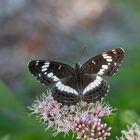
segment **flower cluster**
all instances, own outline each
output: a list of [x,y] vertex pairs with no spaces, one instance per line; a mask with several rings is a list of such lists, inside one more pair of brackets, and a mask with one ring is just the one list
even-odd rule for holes
[[100,102],[92,103],[80,102],[75,105],[68,106],[64,106],[56,101],[55,101],[51,95],[47,96],[43,94],[40,99],[37,99],[30,108],[31,112],[32,110],[32,114],[36,114],[39,118],[43,124],[46,124],[47,128],[53,127],[55,131],[55,134],[58,134],[59,132],[63,132],[66,134],[71,130],[75,133],[77,134],[77,139],[86,140],[96,140],[100,139],[101,140],[106,140],[106,139],[110,134],[110,132],[111,128],[107,126],[107,124],[102,122],[101,119],[102,117],[110,115],[112,112],[112,108],[107,104],[102,101]]
[[140,125],[139,125],[135,123],[133,125],[129,126],[128,125],[128,130],[124,130],[122,131],[122,135],[119,139],[118,137],[118,140],[140,140]]
[[79,139],[94,140],[96,139],[105,140],[107,136],[110,136],[110,132],[111,128],[109,126],[108,128],[106,123],[102,123],[101,120],[101,119],[95,117],[94,119],[94,117],[92,118],[87,112],[83,114],[82,115],[82,116],[76,119],[75,122],[75,132],[76,132],[78,137],[76,138]]

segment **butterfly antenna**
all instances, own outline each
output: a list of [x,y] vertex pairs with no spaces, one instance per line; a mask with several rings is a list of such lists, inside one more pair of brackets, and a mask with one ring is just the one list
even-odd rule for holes
[[70,64],[74,63],[68,59],[64,58],[59,56],[59,57],[56,58],[59,59],[63,61],[68,62]]
[[83,48],[78,60],[79,63],[80,61],[80,60],[84,53],[87,47],[87,46]]

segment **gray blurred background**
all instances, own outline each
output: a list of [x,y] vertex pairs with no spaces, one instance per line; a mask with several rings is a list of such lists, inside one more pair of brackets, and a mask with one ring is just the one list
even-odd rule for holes
[[29,60],[34,59],[46,59],[64,62],[64,63],[73,64],[77,62],[83,49],[83,48],[87,47],[84,53],[81,58],[82,63],[86,60],[95,55],[110,48],[119,47],[128,47],[130,46],[139,40],[140,32],[140,16],[133,12],[132,7],[133,2],[128,0],[127,6],[122,3],[119,3],[119,6],[107,0],[70,0],[72,1],[63,0],[0,0],[0,79],[4,80],[8,84],[12,90],[16,90],[18,86],[21,86],[22,78],[22,71],[24,66],[25,68]]

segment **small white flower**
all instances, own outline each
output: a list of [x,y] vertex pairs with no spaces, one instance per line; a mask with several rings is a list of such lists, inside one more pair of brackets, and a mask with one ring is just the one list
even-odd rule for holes
[[135,123],[132,125],[127,127],[128,130],[123,130],[122,132],[122,136],[119,138],[116,139],[121,140],[140,140],[140,125],[139,125]]

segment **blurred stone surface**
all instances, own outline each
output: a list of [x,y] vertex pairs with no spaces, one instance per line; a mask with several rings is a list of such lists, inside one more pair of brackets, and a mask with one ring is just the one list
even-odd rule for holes
[[81,52],[84,47],[87,47],[86,52],[81,59],[82,62],[90,57],[95,55],[100,50],[104,50],[104,48],[110,48],[117,47],[121,45],[123,46],[129,44],[129,41],[132,42],[136,40],[137,36],[140,32],[134,29],[133,25],[129,25],[129,23],[133,24],[127,15],[128,13],[115,6],[110,4],[108,0],[73,0],[69,1],[63,0],[1,0],[0,3],[0,68],[0,79],[4,80],[11,88],[16,90],[17,85],[20,85],[22,78],[23,69],[30,59],[46,59],[59,61],[63,62],[67,62],[72,64],[78,61]]
[[4,18],[8,16],[10,16],[16,12],[21,11],[21,8],[22,10],[27,3],[27,1],[23,0],[0,0],[0,18],[4,17],[2,18]]

